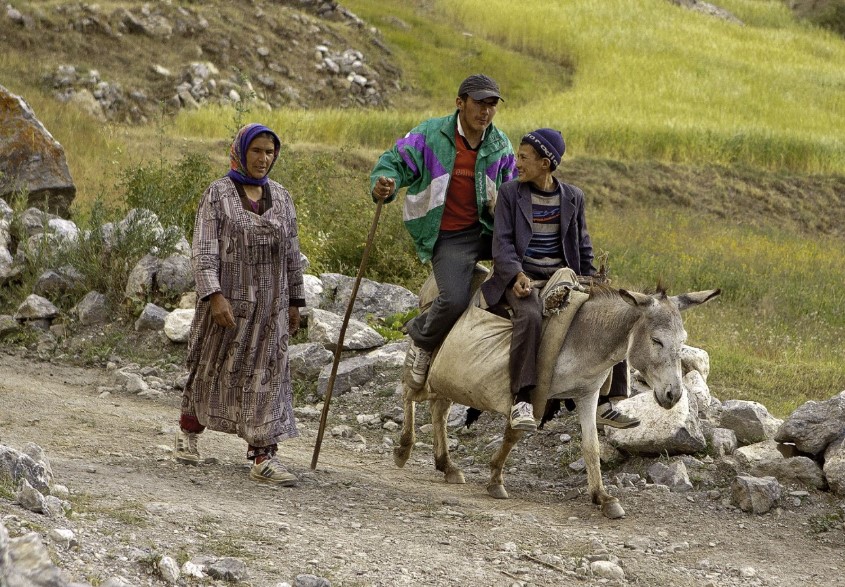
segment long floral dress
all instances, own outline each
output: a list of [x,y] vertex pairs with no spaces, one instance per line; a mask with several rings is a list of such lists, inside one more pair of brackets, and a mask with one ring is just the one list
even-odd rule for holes
[[[189,378],[182,398],[182,415],[195,416],[200,424],[214,430],[237,434],[252,446],[263,447],[298,435],[293,414],[291,381],[288,357],[289,322],[288,313],[290,300],[304,300],[303,275],[294,205],[288,191],[280,184],[270,181],[271,206],[261,216],[245,210],[232,180],[224,178],[213,182],[203,195],[197,214],[193,243],[193,261],[198,300],[188,350]],[[219,290],[230,302],[236,324],[235,328],[223,328],[212,321],[210,302],[206,298]]]

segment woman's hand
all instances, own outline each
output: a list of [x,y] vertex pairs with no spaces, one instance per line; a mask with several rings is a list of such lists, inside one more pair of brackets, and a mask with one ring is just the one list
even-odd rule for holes
[[524,273],[520,272],[517,276],[512,287],[513,294],[518,298],[523,298],[530,295],[532,286],[531,281]]
[[220,292],[216,292],[210,297],[211,313],[214,323],[225,328],[231,328],[235,326],[234,318],[231,306],[228,300]]
[[289,334],[293,335],[297,333],[300,327],[301,318],[300,317],[300,308],[295,306],[289,306]]

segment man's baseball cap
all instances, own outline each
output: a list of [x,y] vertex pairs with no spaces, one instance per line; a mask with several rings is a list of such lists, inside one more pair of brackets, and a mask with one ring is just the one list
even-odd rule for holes
[[482,100],[493,97],[503,101],[503,99],[500,95],[499,86],[494,80],[487,76],[482,74],[475,74],[466,78],[461,84],[458,91],[458,96],[467,95],[475,100]]

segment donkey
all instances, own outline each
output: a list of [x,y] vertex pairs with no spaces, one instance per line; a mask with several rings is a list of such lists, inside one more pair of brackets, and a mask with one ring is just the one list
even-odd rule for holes
[[[687,336],[680,312],[711,300],[720,294],[720,289],[693,292],[671,297],[659,285],[657,293],[650,294],[593,286],[589,297],[575,314],[555,362],[547,399],[571,399],[576,402],[582,437],[582,452],[586,465],[588,486],[591,500],[607,518],[614,519],[624,517],[625,513],[617,498],[608,494],[603,485],[600,466],[600,451],[595,414],[601,387],[614,365],[627,358],[628,364],[638,370],[653,391],[657,404],[670,410],[683,395],[680,353]],[[433,430],[433,445],[436,469],[444,473],[446,483],[466,483],[462,471],[449,458],[446,431],[446,422],[455,389],[461,389],[460,377],[456,373],[450,382],[457,387],[433,389],[428,380],[421,391],[414,392],[404,384],[403,407],[405,416],[399,443],[394,449],[394,463],[401,468],[408,460],[415,441],[414,418],[415,402],[429,400]],[[512,429],[507,423],[502,445],[490,463],[491,474],[487,487],[490,496],[501,499],[509,498],[503,482],[503,471],[505,460],[524,432]],[[546,398],[535,400],[534,413],[536,420],[543,414]],[[486,406],[469,406],[482,409]]]

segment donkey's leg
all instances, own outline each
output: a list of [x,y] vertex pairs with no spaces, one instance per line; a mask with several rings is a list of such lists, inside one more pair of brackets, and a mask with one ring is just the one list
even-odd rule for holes
[[403,467],[410,455],[415,442],[415,407],[414,394],[403,382],[403,404],[404,418],[398,446],[394,446],[394,462],[399,467]]
[[598,399],[598,390],[593,394],[578,400],[578,413],[582,436],[582,451],[587,471],[588,486],[591,499],[594,504],[599,505],[603,515],[611,519],[624,517],[625,513],[618,499],[608,494],[603,485],[600,458],[600,450],[596,422],[596,411]]
[[490,462],[491,476],[487,486],[487,490],[488,494],[497,499],[506,499],[509,497],[503,483],[503,468],[506,460],[515,444],[522,438],[524,431],[512,429],[507,423],[502,445]]
[[452,401],[449,399],[440,397],[430,401],[431,417],[433,440],[433,448],[436,468],[445,474],[446,483],[463,484],[465,480],[462,471],[451,460],[449,454],[447,432],[447,420]]

